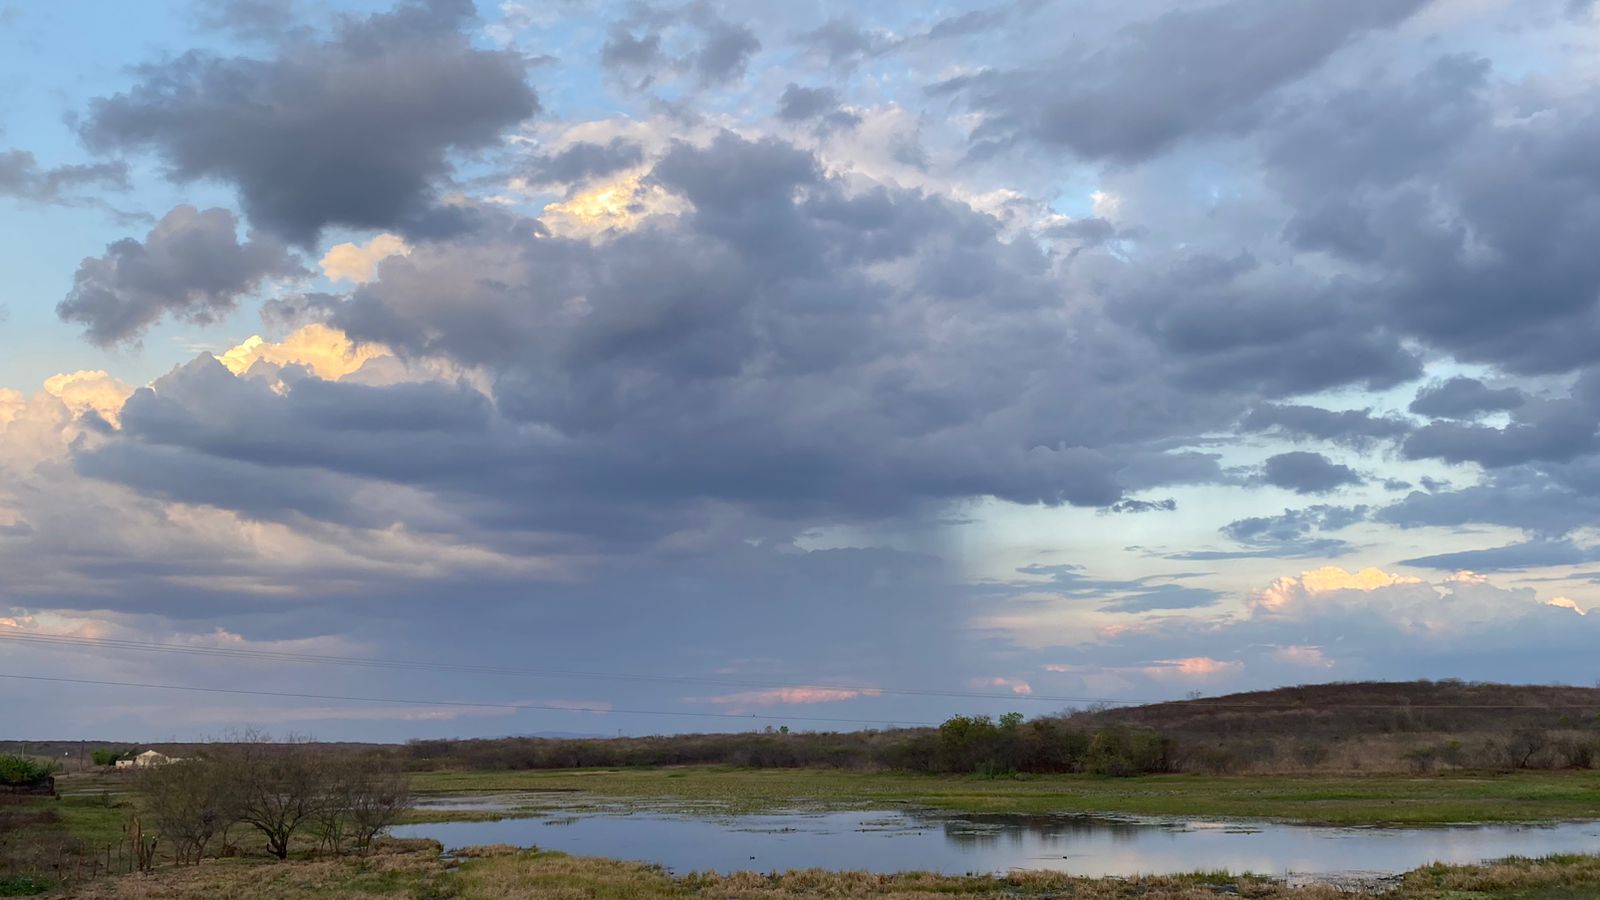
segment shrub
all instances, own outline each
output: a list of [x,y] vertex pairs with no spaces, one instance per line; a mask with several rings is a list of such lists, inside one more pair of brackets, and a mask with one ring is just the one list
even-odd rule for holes
[[54,762],[43,762],[19,755],[0,755],[0,784],[15,785],[33,785],[44,781],[58,770]]
[[1169,771],[1172,746],[1171,741],[1151,731],[1118,725],[1106,728],[1095,735],[1087,749],[1086,770],[1095,774],[1114,776],[1127,776],[1136,774]]
[[1331,755],[1332,751],[1327,743],[1315,740],[1302,740],[1295,745],[1293,752],[1294,759],[1303,767],[1313,769],[1325,763]]

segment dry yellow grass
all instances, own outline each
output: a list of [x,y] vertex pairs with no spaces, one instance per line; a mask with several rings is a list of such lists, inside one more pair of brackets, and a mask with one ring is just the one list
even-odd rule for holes
[[333,898],[359,900],[367,898],[428,897],[454,897],[450,875],[440,858],[440,846],[434,841],[388,841],[370,856],[290,861],[281,864],[260,859],[206,860],[200,866],[164,868],[152,873],[127,875],[74,888],[63,896],[93,900],[296,900],[300,898]]
[[[924,873],[889,875],[809,870],[772,874],[751,873],[670,875],[657,866],[496,846],[467,850],[451,861],[441,857],[438,844],[427,841],[392,841],[370,857],[276,862],[261,860],[210,860],[200,866],[106,880],[63,895],[88,900],[312,900],[386,898],[441,900],[800,900],[811,897],[844,900],[1025,900],[1031,898],[1066,900],[1342,900],[1369,895],[1323,886],[1291,888],[1272,880],[1221,874],[1159,877],[1089,879],[1057,873],[1022,872],[1000,877],[955,877]],[[1567,856],[1538,860],[1509,860],[1484,866],[1431,866],[1408,874],[1384,896],[1390,900],[1437,900],[1600,896],[1600,857]]]
[[681,900],[688,897],[709,900],[795,900],[802,898],[870,898],[874,900],[928,900],[957,897],[985,900],[1024,897],[1047,897],[1065,900],[1211,900],[1226,896],[1273,900],[1329,900],[1351,896],[1326,887],[1292,890],[1279,883],[1260,879],[1198,876],[1125,879],[1089,879],[1056,873],[1030,872],[1001,877],[956,877],[925,873],[886,875],[813,869],[774,874],[744,872],[725,875],[701,873],[676,878],[653,866],[543,853],[527,853],[512,857],[503,856],[465,868],[461,873],[462,898],[489,900],[534,897],[544,900]]
[[1592,896],[1600,896],[1600,856],[1564,855],[1535,859],[1513,858],[1479,866],[1437,865],[1424,867],[1407,874],[1401,886],[1403,892],[1420,896],[1433,892],[1485,892],[1526,891],[1550,888],[1593,887]]

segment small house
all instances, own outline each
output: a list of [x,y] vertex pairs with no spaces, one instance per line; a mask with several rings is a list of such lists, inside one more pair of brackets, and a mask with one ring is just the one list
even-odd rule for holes
[[129,759],[116,760],[115,765],[116,769],[135,768],[142,768],[165,765],[179,760],[153,750],[147,750]]

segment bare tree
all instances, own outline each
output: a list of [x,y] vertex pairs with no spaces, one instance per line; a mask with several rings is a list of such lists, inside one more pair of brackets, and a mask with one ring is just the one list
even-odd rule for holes
[[218,759],[226,768],[236,787],[238,819],[261,833],[266,839],[269,851],[280,859],[287,859],[293,834],[318,816],[329,801],[327,765],[305,740],[291,738],[283,743],[273,743],[266,736],[252,732],[222,750]]
[[1514,732],[1508,743],[1509,756],[1514,768],[1527,768],[1535,756],[1545,749],[1551,742],[1551,736],[1549,732],[1541,728],[1528,727],[1518,729]]
[[148,809],[160,834],[173,844],[175,862],[197,864],[213,836],[236,817],[231,780],[217,763],[197,759],[181,761],[142,770],[138,783]]
[[359,850],[365,852],[379,833],[395,823],[409,806],[409,790],[404,774],[392,763],[376,757],[350,757],[341,759],[329,759],[326,763],[327,780],[325,801],[315,816],[313,824],[325,847],[336,853],[342,853],[348,840]]
[[372,761],[368,766],[356,770],[357,779],[343,795],[347,804],[351,835],[359,851],[366,852],[379,834],[397,822],[410,805],[409,785],[405,774],[393,763]]

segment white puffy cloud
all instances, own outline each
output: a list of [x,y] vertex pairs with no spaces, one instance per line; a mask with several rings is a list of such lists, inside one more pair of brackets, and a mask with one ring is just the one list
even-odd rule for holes
[[337,380],[358,371],[371,360],[390,355],[386,349],[373,344],[358,344],[350,340],[343,332],[319,323],[312,323],[298,329],[280,341],[270,342],[258,336],[253,336],[216,357],[234,375],[244,375],[258,362],[264,362],[280,367],[290,365],[304,366],[317,376],[327,380]]
[[80,415],[91,409],[109,423],[115,425],[122,406],[134,390],[130,385],[104,371],[97,370],[58,374],[46,379],[42,390],[61,401],[74,415]]
[[1420,578],[1390,574],[1375,568],[1366,568],[1352,573],[1337,566],[1327,566],[1303,572],[1298,576],[1279,578],[1267,587],[1252,595],[1252,603],[1256,608],[1267,611],[1281,611],[1310,598],[1339,591],[1354,591],[1367,592],[1398,585],[1419,585],[1423,583]]
[[375,276],[379,263],[392,256],[409,254],[412,248],[401,236],[389,233],[383,233],[373,237],[363,244],[347,242],[333,245],[321,259],[319,265],[326,278],[335,281],[343,280],[358,283],[370,282]]

